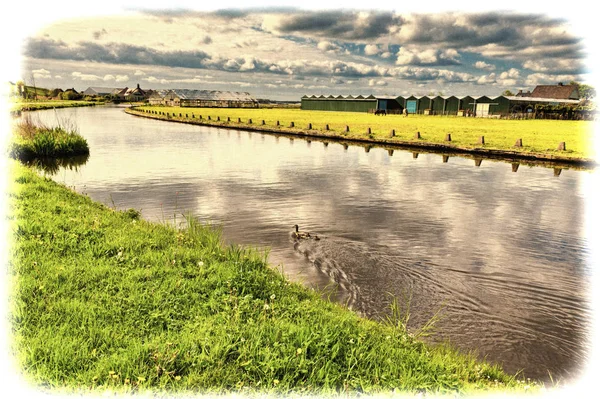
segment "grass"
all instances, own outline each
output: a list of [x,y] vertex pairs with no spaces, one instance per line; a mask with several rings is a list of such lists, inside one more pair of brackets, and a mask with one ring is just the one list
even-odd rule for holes
[[31,100],[18,100],[12,103],[11,107],[11,111],[29,111],[49,109],[60,108],[76,107],[89,106],[94,106],[99,104],[99,102],[93,101],[71,100],[39,100],[35,101]]
[[428,347],[406,331],[402,316],[391,317],[386,324],[364,319],[349,310],[325,300],[312,290],[286,280],[280,272],[267,266],[264,253],[237,246],[224,247],[219,230],[187,218],[187,229],[144,221],[136,210],[121,212],[103,206],[56,183],[13,161],[8,193],[9,203],[8,221],[12,239],[10,247],[10,323],[12,334],[11,349],[19,366],[31,384],[80,392],[120,391],[131,392],[278,394],[354,394],[398,391],[440,393],[498,391],[539,391],[540,385],[526,383],[504,373],[501,368],[477,361],[473,355],[460,354],[448,346]]
[[[314,111],[295,109],[262,109],[192,108],[145,106],[138,109],[169,113],[172,119],[190,119],[193,113],[196,121],[201,114],[205,123],[210,115],[212,124],[225,124],[228,116],[231,120],[230,125],[245,126],[250,118],[253,122],[252,126],[258,126],[264,119],[266,127],[275,128],[278,120],[282,131],[293,132],[307,131],[308,123],[312,124],[313,130],[348,139],[367,139],[382,140],[392,143],[404,142],[409,143],[424,142],[448,145],[469,149],[482,148],[486,150],[516,151],[524,153],[550,155],[565,158],[580,158],[593,159],[596,155],[592,144],[593,134],[593,121],[522,120],[509,120],[447,116],[401,115],[376,116],[372,114],[348,112]],[[566,151],[557,151],[560,142],[566,142]],[[523,147],[519,148],[513,147],[518,139],[522,139]],[[447,133],[451,134],[451,143],[444,141]],[[485,136],[485,145],[478,144],[481,136]],[[421,139],[415,139],[416,132],[421,132]],[[391,129],[395,129],[395,137],[390,137]],[[290,122],[294,122],[296,128],[289,128]],[[371,135],[367,134],[367,128],[371,128]],[[222,122],[215,122],[219,116]],[[328,123],[329,131],[324,130]],[[243,124],[237,123],[239,117]],[[351,130],[346,132],[346,126]]]
[[29,115],[25,115],[13,128],[11,139],[8,149],[10,157],[27,161],[37,158],[60,158],[87,155],[89,155],[89,148],[87,142],[77,131],[75,126],[67,122],[63,125],[52,127],[46,126],[39,122],[35,123]]

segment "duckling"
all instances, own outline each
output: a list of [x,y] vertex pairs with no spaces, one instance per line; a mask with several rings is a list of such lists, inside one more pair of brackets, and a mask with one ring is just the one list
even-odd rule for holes
[[315,234],[314,239],[315,241],[319,241],[320,240],[319,236]]
[[299,227],[297,224],[295,226],[294,224],[295,230],[292,234],[295,239],[304,239],[309,238],[311,237],[310,233],[306,232],[299,231]]

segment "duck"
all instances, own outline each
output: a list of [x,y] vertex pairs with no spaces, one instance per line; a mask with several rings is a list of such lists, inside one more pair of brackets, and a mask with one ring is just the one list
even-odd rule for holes
[[310,233],[309,232],[305,232],[299,231],[299,227],[296,223],[294,226],[295,227],[295,231],[292,234],[295,239],[306,239],[311,237]]

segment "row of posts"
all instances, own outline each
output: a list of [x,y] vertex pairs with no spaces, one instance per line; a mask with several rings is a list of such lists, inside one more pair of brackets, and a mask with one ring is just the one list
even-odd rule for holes
[[[144,112],[153,114],[170,116],[170,114],[160,111],[146,110]],[[557,149],[559,151],[566,151],[566,142],[560,142]],[[515,143],[514,147],[523,147],[523,141],[520,137]],[[485,136],[479,136],[478,144],[485,145]],[[451,134],[447,132],[444,141],[448,142],[452,142]],[[396,133],[394,128],[390,132],[389,137],[395,137]],[[422,139],[420,132],[416,132],[414,138],[417,139]],[[313,126],[312,123],[308,123],[307,130],[312,130]],[[372,132],[370,127],[368,127],[366,133],[371,136]],[[325,124],[325,130],[327,131],[331,130],[329,124]],[[345,127],[345,132],[350,132],[350,128],[347,124]],[[293,120],[288,127],[293,128],[295,127]],[[252,119],[248,119],[248,125],[253,123]],[[266,125],[265,120],[261,120],[261,125]],[[279,120],[276,121],[276,126],[280,126]],[[202,115],[199,115],[198,119],[202,120],[203,119]],[[241,118],[238,118],[237,122],[242,123]],[[230,117],[227,117],[227,122],[231,122]],[[207,116],[207,120],[211,120],[211,116]],[[218,115],[216,121],[220,121],[220,117]],[[172,116],[176,117],[176,113],[172,113]],[[189,118],[188,114],[185,114],[185,118]],[[195,116],[192,112],[192,118],[195,119]],[[183,117],[181,112],[178,117]]]

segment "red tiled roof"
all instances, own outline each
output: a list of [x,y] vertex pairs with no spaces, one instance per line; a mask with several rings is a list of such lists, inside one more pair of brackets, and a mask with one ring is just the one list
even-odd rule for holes
[[533,97],[543,98],[564,99],[579,99],[579,95],[578,91],[577,86],[571,85],[541,85],[536,87],[533,91],[530,96]]

